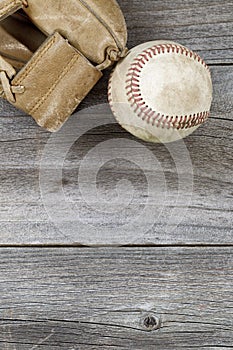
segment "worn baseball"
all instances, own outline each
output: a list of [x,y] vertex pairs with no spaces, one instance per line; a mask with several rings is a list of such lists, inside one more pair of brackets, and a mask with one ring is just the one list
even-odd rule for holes
[[125,58],[119,62],[111,76],[109,83],[109,102],[114,115],[121,126],[134,135],[146,141],[166,143],[178,140],[187,136],[196,130],[199,126],[205,122],[209,115],[212,99],[212,84],[210,71],[207,65],[198,55],[182,45],[173,42],[163,41],[151,41],[133,48]]

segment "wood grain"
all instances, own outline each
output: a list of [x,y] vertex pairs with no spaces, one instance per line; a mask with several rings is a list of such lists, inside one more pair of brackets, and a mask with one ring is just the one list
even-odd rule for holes
[[125,14],[129,31],[129,47],[135,46],[146,41],[163,39],[175,41],[191,48],[196,51],[210,64],[233,63],[232,41],[233,31],[233,5],[232,1],[207,1],[197,0],[193,1],[189,0],[178,0],[174,1],[170,0],[149,0],[145,1],[133,0],[129,1],[125,0],[120,0],[119,2]]
[[[233,293],[233,261],[232,248],[153,248],[92,249],[44,249],[1,249],[0,284],[1,297],[0,302],[0,343],[1,349],[31,350],[40,345],[44,349],[96,349],[100,348],[153,349],[223,349],[232,348],[233,330],[233,313],[232,309]],[[159,329],[149,331],[144,322],[148,316],[159,320]]]
[[[139,146],[144,145],[160,163],[167,187],[167,201],[158,190],[158,195],[152,203],[155,207],[155,215],[148,218],[148,226],[153,226],[142,235],[143,227],[137,229],[136,235],[133,227],[127,239],[119,238],[117,243],[124,244],[233,244],[232,185],[233,172],[232,161],[233,157],[232,146],[233,114],[233,66],[213,66],[212,71],[214,86],[214,99],[211,117],[207,123],[184,141],[192,163],[192,168],[187,170],[183,164],[182,172],[189,176],[192,169],[194,175],[193,191],[183,179],[180,190],[181,202],[176,204],[178,185],[176,163],[165,146],[142,143],[125,132],[116,124],[94,128],[75,142],[67,155],[63,169],[63,188],[67,201],[73,204],[75,217],[80,214],[84,222],[93,223],[101,231],[102,224],[115,229],[107,241],[101,234],[94,242],[91,236],[88,241],[88,226],[84,237],[79,233],[78,224],[68,232],[65,228],[61,234],[46,212],[39,182],[41,158],[50,134],[37,127],[32,119],[26,116],[12,116],[16,111],[6,103],[2,102],[1,115],[7,114],[1,117],[0,146],[0,190],[1,194],[0,207],[0,225],[1,244],[107,244],[114,241],[113,236],[118,235],[121,225],[138,215],[141,208],[145,208],[148,188],[145,172],[153,176],[153,169],[148,169],[148,164],[142,170],[135,167],[130,160],[120,161],[111,155],[116,144],[110,144],[108,152],[112,160],[101,167],[98,160],[90,161],[86,169],[86,175],[99,171],[97,182],[99,194],[111,203],[115,196],[116,184],[123,179],[127,179],[133,187],[134,193],[131,204],[127,205],[128,193],[122,193],[122,205],[126,212],[111,215],[104,212],[95,212],[99,199],[95,197],[91,199],[91,208],[86,208],[85,201],[80,192],[78,176],[80,166],[90,150],[107,140],[116,140],[120,137],[137,142],[131,144],[129,149],[125,146],[125,154],[139,152]],[[169,224],[173,232],[164,231],[171,209],[178,211]],[[50,196],[56,203],[56,178],[50,188]],[[189,210],[184,214],[184,210],[187,206],[186,197],[192,194]],[[104,95],[102,83],[96,89],[99,93]],[[57,147],[61,147],[64,139],[58,140]],[[162,213],[156,218],[159,208],[163,208]],[[177,218],[183,221],[176,227]],[[86,196],[91,198],[92,191]],[[179,142],[176,147],[179,153]],[[162,174],[158,171],[158,178]]]
[[[178,179],[176,164],[165,146],[142,143],[125,132],[116,123],[93,128],[73,144],[65,159],[62,176],[62,187],[67,200],[73,207],[75,219],[80,215],[85,223],[94,225],[98,234],[95,238],[88,226],[81,236],[79,222],[68,222],[68,229],[59,230],[46,212],[40,188],[40,162],[50,134],[35,125],[34,121],[4,101],[0,100],[0,320],[0,350],[74,350],[119,349],[178,350],[233,349],[233,193],[232,189],[233,167],[232,137],[233,121],[233,2],[212,0],[118,0],[126,17],[129,33],[128,48],[146,41],[164,39],[178,42],[198,52],[211,67],[214,85],[214,98],[211,117],[207,123],[184,141],[192,162],[193,188],[186,188],[192,172],[181,162],[183,184],[179,190],[180,199],[177,203]],[[99,158],[90,160],[85,171],[86,179],[98,169],[97,183],[99,195],[109,201],[109,209],[116,196],[116,185],[128,180],[133,191],[132,200],[128,203],[129,195],[127,191],[121,193],[123,213],[95,212],[94,208],[98,205],[98,198],[92,197],[91,207],[87,207],[80,192],[78,179],[80,167],[88,152],[105,141],[120,138],[133,142],[125,148],[127,154],[139,154],[142,145],[160,162],[162,171],[155,173],[148,163],[141,169],[134,165],[130,159],[119,159],[115,156],[99,169]],[[107,102],[107,83],[110,72],[106,72],[103,78],[83,102],[78,111]],[[162,206],[163,212],[146,219],[146,223],[153,225],[144,233],[142,224],[124,234],[121,226],[130,218],[134,218],[146,206],[155,208],[156,214]],[[148,188],[146,173],[150,176],[166,176],[167,196],[165,200],[159,191],[153,202],[147,206]],[[131,247],[85,248],[79,246],[84,243],[91,245],[110,245],[127,244]],[[55,180],[48,188],[51,198],[56,204],[57,194],[57,184]],[[107,154],[114,154],[114,142],[109,146]],[[109,238],[103,235],[103,227],[109,227]],[[57,150],[61,149],[64,140],[57,140]],[[176,214],[167,226],[169,216],[173,210]],[[187,210],[187,199],[191,193],[192,197]],[[173,147],[179,151],[180,142]],[[177,226],[177,220],[182,219],[181,223]],[[65,212],[60,215],[66,218]]]

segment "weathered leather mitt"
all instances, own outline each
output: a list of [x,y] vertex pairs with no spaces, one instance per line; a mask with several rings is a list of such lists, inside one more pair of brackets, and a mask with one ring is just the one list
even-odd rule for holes
[[[0,0],[0,20],[2,20],[0,30],[0,95],[18,108],[31,115],[39,125],[52,132],[58,130],[102,76],[102,70],[108,67],[126,55],[127,30],[124,18],[116,0],[72,0],[68,1],[48,0]],[[21,8],[27,16],[20,15]],[[30,20],[36,27],[32,26]],[[12,16],[17,11],[16,15]]]

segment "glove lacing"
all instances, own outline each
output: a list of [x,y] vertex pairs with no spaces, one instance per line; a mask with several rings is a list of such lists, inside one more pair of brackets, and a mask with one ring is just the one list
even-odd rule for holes
[[102,71],[103,70],[113,65],[115,61],[116,62],[117,62],[121,59],[125,57],[126,57],[129,52],[129,51],[126,47],[125,49],[121,51],[117,51],[115,48],[109,47],[106,52],[106,58],[104,62],[96,67],[98,69]]
[[0,80],[2,89],[5,96],[4,96],[9,102],[14,103],[16,102],[15,96],[13,95],[17,94],[21,94],[23,93],[25,89],[24,87],[19,85],[15,86],[11,85],[11,80],[16,74],[16,72],[14,68],[0,56]]

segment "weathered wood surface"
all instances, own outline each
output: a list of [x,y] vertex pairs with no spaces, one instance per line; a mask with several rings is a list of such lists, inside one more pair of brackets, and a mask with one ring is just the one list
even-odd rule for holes
[[209,64],[218,63],[233,63],[233,57],[232,40],[233,38],[233,24],[232,20],[233,8],[233,1],[222,1],[210,0],[206,1],[198,0],[193,1],[189,0],[164,0],[149,0],[145,1],[135,0],[130,1],[126,0],[119,0],[127,20],[129,32],[129,46],[131,47],[146,41],[165,39],[176,41],[188,46],[197,51],[204,57]]
[[[102,197],[110,201],[114,199],[117,182],[123,179],[130,181],[134,189],[133,202],[128,204],[128,193],[122,193],[122,207],[126,209],[128,217],[132,218],[139,213],[140,205],[148,206],[146,199],[148,188],[144,173],[148,170],[148,164],[138,170],[127,156],[130,151],[137,154],[140,144],[144,145],[160,163],[166,179],[167,191],[166,202],[159,191],[153,202],[155,206],[155,215],[148,218],[148,227],[150,219],[153,226],[144,233],[136,235],[134,226],[126,239],[119,240],[115,243],[129,244],[233,244],[232,190],[233,168],[232,134],[233,126],[233,66],[212,67],[214,87],[214,99],[211,119],[184,142],[192,162],[192,169],[194,176],[193,190],[182,182],[180,190],[181,202],[175,205],[177,197],[177,176],[176,161],[164,146],[141,143],[126,133],[116,124],[93,129],[76,141],[67,155],[63,171],[63,188],[67,201],[73,203],[75,216],[83,212],[82,220],[94,223],[100,230],[99,239],[93,241],[93,237],[89,237],[88,225],[84,237],[80,234],[78,225],[61,235],[43,207],[44,202],[41,194],[39,181],[41,158],[50,135],[36,126],[33,120],[28,116],[11,117],[7,104],[2,102],[3,106],[1,114],[7,113],[1,119],[0,144],[1,151],[0,162],[0,190],[1,194],[0,229],[2,244],[107,244],[112,242],[111,236],[119,235],[120,226],[127,221],[124,211],[117,215],[94,211],[98,204],[98,198],[93,197],[91,209],[84,212],[85,200],[80,193],[78,177],[79,168],[89,151],[106,140],[113,140],[121,137],[137,142],[130,145],[131,149],[124,148],[125,163],[121,161],[112,153],[116,143],[110,143],[108,152],[112,161],[101,168],[99,162],[90,161],[86,170],[87,174],[98,172],[98,190]],[[169,225],[175,230],[171,233],[164,229],[171,209],[178,209],[176,213]],[[101,234],[101,228],[103,224],[115,229],[106,241]],[[52,183],[49,194],[56,202],[56,184]],[[192,193],[189,209],[185,214],[186,199]],[[190,169],[184,169],[185,163],[182,171],[190,177]],[[63,140],[58,138],[56,147],[61,147]],[[183,220],[176,229],[177,217]],[[159,208],[163,208],[162,214],[156,218]],[[149,169],[149,175],[153,175],[154,169]],[[176,146],[178,155],[181,143]],[[104,96],[102,82],[100,90]],[[17,113],[11,108],[12,113]]]
[[[186,349],[233,349],[233,343],[233,272],[232,268],[233,264],[232,248],[121,248],[93,249],[89,248],[27,249],[5,249],[0,250],[1,265],[0,270],[0,286],[1,290],[0,307],[0,348],[12,350],[53,349],[108,349],[112,348],[173,350]],[[144,323],[148,316],[158,320],[159,329],[148,332],[149,330]]]
[[[177,188],[177,175],[174,162],[164,146],[144,144],[161,163],[168,188],[168,200],[158,196],[156,200],[157,209],[164,207],[162,215],[151,219],[153,226],[145,235],[135,235],[132,228],[132,242],[128,239],[119,239],[117,243],[152,244],[233,244],[232,226],[232,170],[233,88],[233,56],[232,52],[233,26],[233,5],[232,1],[167,1],[129,1],[121,0],[120,4],[125,14],[129,30],[129,48],[147,40],[164,39],[178,41],[199,52],[211,66],[214,85],[214,99],[211,119],[185,142],[193,164],[194,180],[193,195],[189,210],[185,213],[187,191],[190,195],[191,190],[181,186],[180,193],[181,202],[176,204]],[[49,134],[37,127],[30,117],[24,116],[5,102],[1,101],[0,114],[1,133],[0,138],[1,157],[0,162],[0,190],[1,194],[0,209],[0,222],[1,244],[77,244],[88,243],[88,236],[86,242],[80,235],[76,227],[68,233],[60,234],[44,208],[39,186],[40,162]],[[77,169],[88,151],[104,140],[122,137],[139,142],[116,125],[92,130],[75,143],[66,158],[63,175],[63,187],[67,200],[75,204],[75,213],[82,213],[85,203],[79,192]],[[98,187],[103,196],[111,201],[115,195],[115,187],[119,180],[128,179],[134,188],[134,201],[139,207],[144,204],[147,193],[147,185],[144,174],[144,168],[137,172],[130,162],[121,163],[113,160],[100,171]],[[114,236],[118,234],[120,225],[124,224],[125,216],[107,215],[103,212],[95,213],[94,209],[98,204],[98,198],[93,198],[91,210],[84,213],[84,219],[98,227],[105,225],[115,228]],[[108,72],[83,103],[80,109],[107,101],[106,95]],[[172,208],[176,210],[175,218],[184,217],[177,229],[176,218],[168,224],[175,230],[171,233],[163,230]],[[90,240],[90,244],[108,244],[111,239],[105,242],[100,230],[100,240]],[[96,171],[97,164],[90,162],[87,174]],[[135,213],[126,206],[126,215],[134,217]],[[123,193],[122,202],[124,209],[124,198],[127,204],[128,193]],[[138,152],[134,142],[130,147],[131,152]],[[56,198],[56,191],[51,189],[51,197]],[[112,150],[110,145],[109,154]]]
[[[121,192],[123,204],[129,204],[122,215],[84,210],[85,202],[80,194],[78,179],[79,168],[89,151],[105,140],[116,140],[122,137],[129,141],[139,142],[115,124],[92,129],[73,144],[64,162],[62,184],[65,195],[74,208],[76,216],[81,213],[85,222],[94,223],[99,233],[95,238],[87,228],[81,236],[77,221],[71,230],[61,232],[51,220],[44,207],[39,184],[41,159],[50,135],[35,125],[31,118],[22,114],[5,102],[0,101],[0,214],[0,268],[0,350],[62,349],[66,350],[107,349],[111,348],[171,350],[188,349],[233,349],[233,316],[232,312],[233,292],[233,195],[232,188],[233,162],[232,141],[233,119],[233,1],[199,0],[119,0],[127,20],[129,32],[129,47],[151,40],[164,39],[179,42],[198,52],[211,67],[214,85],[214,99],[211,117],[207,123],[184,141],[193,165],[192,169],[194,176],[193,189],[187,188],[187,181],[180,189],[180,199],[176,203],[178,184],[176,165],[165,146],[131,142],[128,153],[138,154],[141,145],[147,147],[160,162],[167,186],[167,198],[158,195],[152,204],[157,210],[163,206],[163,214],[151,219],[153,227],[140,234],[140,226],[130,229],[126,238],[122,226],[128,217],[134,217],[145,206],[147,195],[147,183],[145,175],[148,165],[140,170],[129,161],[116,160],[114,142],[110,143],[109,153],[114,155],[111,162],[99,169],[98,162],[91,160],[86,168],[86,177],[99,170],[97,181],[99,193],[111,202],[116,196],[116,185],[126,178],[134,189],[132,202],[128,203],[128,192]],[[108,72],[81,105],[80,110],[106,102]],[[82,244],[118,244],[141,245],[145,247],[117,248],[82,248],[78,246]],[[182,221],[178,226],[175,217],[168,223],[174,231],[164,230],[172,208]],[[61,245],[59,248],[23,248],[24,245]],[[159,329],[149,332],[148,322],[153,324],[153,317],[159,324]],[[185,162],[182,168],[183,180],[189,178],[191,169],[185,169]],[[52,199],[56,200],[56,183],[49,188]],[[98,205],[97,198],[91,197],[91,209]],[[105,237],[102,231],[104,226],[109,227],[109,237]],[[188,211],[183,214],[191,192],[192,196]],[[61,148],[63,140],[58,138],[57,149]],[[61,246],[77,244],[76,248],[65,248]],[[19,249],[2,247],[20,245]]]

